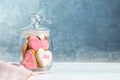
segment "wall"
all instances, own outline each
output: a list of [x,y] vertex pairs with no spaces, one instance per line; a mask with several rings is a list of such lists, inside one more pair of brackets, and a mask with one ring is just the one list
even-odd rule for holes
[[120,62],[120,0],[28,0],[30,1],[22,0],[11,0],[13,1],[5,0],[0,0],[0,58],[1,60],[10,61],[19,61],[19,42],[21,29],[30,24],[30,22],[28,18],[31,14],[36,13],[37,13],[41,14],[44,18],[43,24],[51,29],[51,36],[53,44],[53,60],[56,61],[77,61],[84,62],[88,61],[109,62]]

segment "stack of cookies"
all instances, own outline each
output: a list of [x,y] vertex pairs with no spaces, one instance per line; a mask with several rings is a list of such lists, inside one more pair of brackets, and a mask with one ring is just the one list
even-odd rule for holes
[[47,66],[51,63],[52,59],[52,54],[49,50],[49,46],[50,48],[49,43],[49,37],[47,36],[30,36],[25,40],[27,41],[23,44],[21,52],[22,58],[21,64],[25,67],[29,69],[46,68],[45,67]]

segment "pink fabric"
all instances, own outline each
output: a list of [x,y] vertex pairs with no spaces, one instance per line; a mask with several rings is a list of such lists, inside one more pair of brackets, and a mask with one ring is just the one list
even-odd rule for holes
[[11,65],[11,64],[3,62],[4,61],[0,61],[0,80],[27,80],[27,78],[29,78],[32,74],[32,72],[28,70],[23,67]]
[[32,76],[38,75],[41,74],[46,74],[53,73],[49,70],[46,70],[46,71],[34,72],[33,71]]
[[0,62],[0,80],[29,80],[29,77],[32,76],[33,76],[41,74],[51,73],[51,71],[45,71],[35,72],[31,72],[33,71],[28,70],[21,65],[18,64],[14,64],[12,65],[8,63],[1,61]]

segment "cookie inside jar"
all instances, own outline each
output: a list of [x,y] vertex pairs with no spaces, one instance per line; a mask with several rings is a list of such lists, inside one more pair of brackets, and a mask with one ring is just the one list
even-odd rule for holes
[[[21,45],[20,54],[20,60],[21,58],[20,63],[26,68],[34,71],[43,70],[50,69],[52,62],[52,50],[51,43],[49,35],[50,31],[48,28],[44,28],[43,26],[41,27],[38,17],[38,15],[36,19],[36,17],[35,15],[34,17],[35,19],[33,21],[35,22],[31,24],[32,28],[29,28],[30,26],[26,29],[22,31],[20,45]],[[36,23],[35,21],[36,20]]]

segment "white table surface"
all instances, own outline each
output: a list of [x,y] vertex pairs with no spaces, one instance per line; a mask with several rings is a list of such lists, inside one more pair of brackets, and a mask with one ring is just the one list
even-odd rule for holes
[[42,74],[30,77],[30,79],[28,80],[120,80],[120,63],[88,63],[72,62],[54,62],[52,66],[51,71],[53,73],[50,73]]

